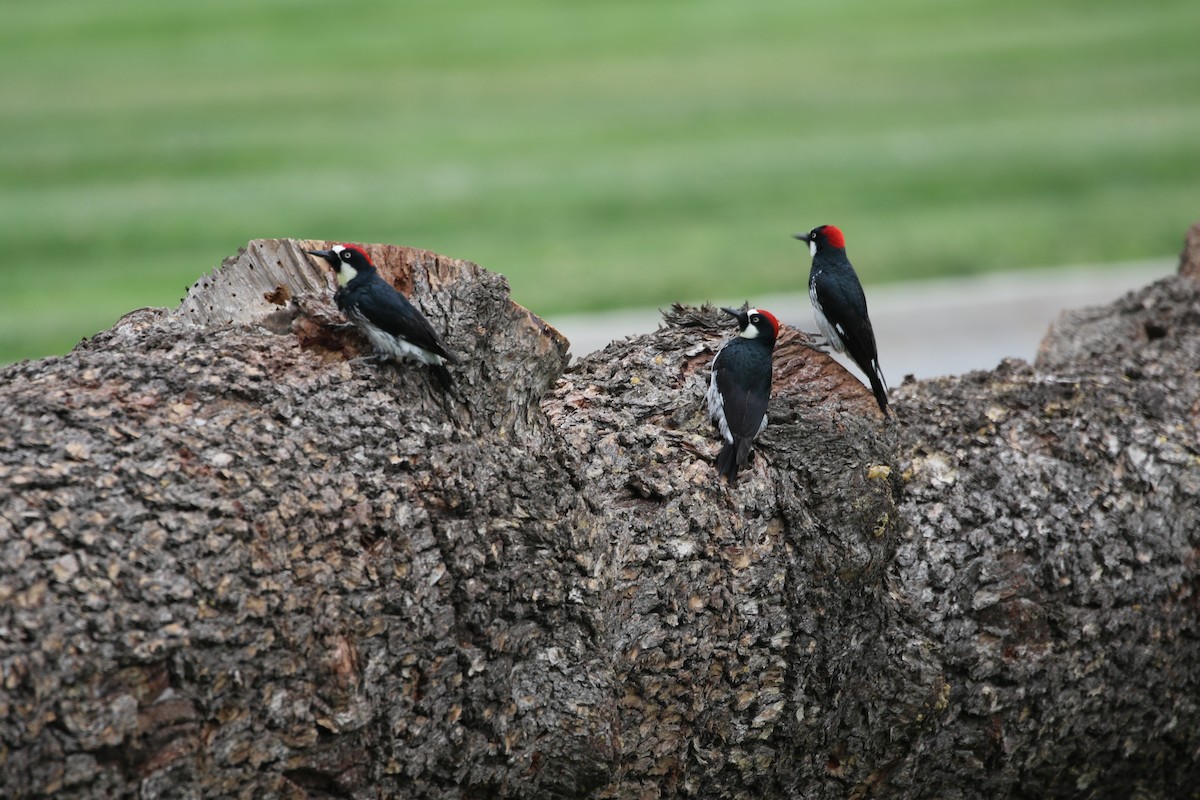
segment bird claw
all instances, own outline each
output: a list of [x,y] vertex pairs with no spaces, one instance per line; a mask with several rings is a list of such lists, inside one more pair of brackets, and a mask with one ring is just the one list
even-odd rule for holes
[[368,355],[356,357],[348,360],[348,364],[364,363],[371,362],[377,364],[383,363],[387,358],[384,354],[377,353]]
[[805,331],[809,341],[803,342],[804,346],[817,352],[826,354],[830,353],[831,342],[822,334],[816,333],[812,333]]

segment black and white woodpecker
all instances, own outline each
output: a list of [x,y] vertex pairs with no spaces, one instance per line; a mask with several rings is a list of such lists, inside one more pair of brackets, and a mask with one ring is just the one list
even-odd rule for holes
[[458,364],[458,359],[449,352],[428,320],[399,292],[379,275],[369,257],[361,247],[353,244],[336,244],[331,249],[305,252],[325,260],[335,272],[339,286],[334,295],[336,304],[349,320],[363,332],[380,359],[413,360],[429,365],[444,390],[452,388],[452,378],[445,364]]
[[717,458],[717,471],[731,483],[736,482],[737,471],[748,462],[752,442],[767,426],[767,409],[771,388],[773,351],[779,331],[779,323],[771,313],[753,308],[744,311],[722,308],[724,312],[735,318],[739,326],[739,334],[725,343],[718,352],[712,363],[710,384],[706,394],[710,417],[726,441]]
[[809,281],[809,293],[816,320],[823,334],[838,352],[847,353],[867,377],[879,407],[885,415],[889,415],[888,390],[879,364],[875,337],[868,313],[866,298],[859,279],[846,253],[844,236],[836,226],[822,225],[806,233],[795,234],[794,238],[808,243],[812,259]]

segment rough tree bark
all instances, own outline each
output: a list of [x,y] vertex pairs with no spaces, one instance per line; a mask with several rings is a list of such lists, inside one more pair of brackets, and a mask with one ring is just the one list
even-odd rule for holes
[[619,342],[569,368],[566,340],[509,299],[504,279],[471,264],[401,247],[370,247],[384,274],[413,297],[463,358],[455,397],[443,398],[422,369],[348,362],[364,344],[354,332],[335,329],[326,276],[299,251],[320,243],[262,239],[193,288],[177,310],[139,310],[67,355],[0,370],[0,793],[7,797],[843,797],[1180,797],[1200,786],[1200,626],[1197,595],[1200,379],[1200,289],[1192,276],[1167,279],[1105,307],[1062,316],[1036,362],[901,386],[894,395],[898,421],[883,422],[868,391],[796,330],[786,331],[778,350],[770,426],[735,491],[714,479],[715,440],[701,409],[707,366],[727,329],[712,309],[672,308],[659,331]]

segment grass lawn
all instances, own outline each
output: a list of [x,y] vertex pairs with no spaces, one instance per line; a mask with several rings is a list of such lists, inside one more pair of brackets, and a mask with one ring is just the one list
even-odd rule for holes
[[808,255],[789,234],[824,222],[840,225],[865,284],[1009,268],[1171,256],[1200,212],[1200,5],[1192,0],[1136,4],[1111,0],[896,0],[892,3],[774,0],[632,0],[397,3],[380,0],[207,0],[198,4],[144,0],[56,0],[7,4],[0,33],[0,244],[6,257],[0,288],[0,362],[60,352],[137,306],[177,304],[185,287],[251,238],[283,236],[400,243],[468,259],[508,275],[515,299],[541,314],[709,298],[732,302],[760,293],[804,290]]

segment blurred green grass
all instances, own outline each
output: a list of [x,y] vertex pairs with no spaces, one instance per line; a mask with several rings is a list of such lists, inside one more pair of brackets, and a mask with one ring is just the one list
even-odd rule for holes
[[894,3],[682,0],[589,2],[444,0],[438,3],[282,0],[169,4],[140,0],[7,3],[0,36],[0,301],[0,362],[60,352],[138,306],[177,304],[186,286],[252,238],[280,236],[400,243],[465,258],[509,276],[515,299],[541,314],[804,290],[808,258],[789,234],[824,222],[841,225],[867,286],[881,282],[1010,268],[1172,256],[1200,212],[1200,3],[1184,2],[898,0]]

